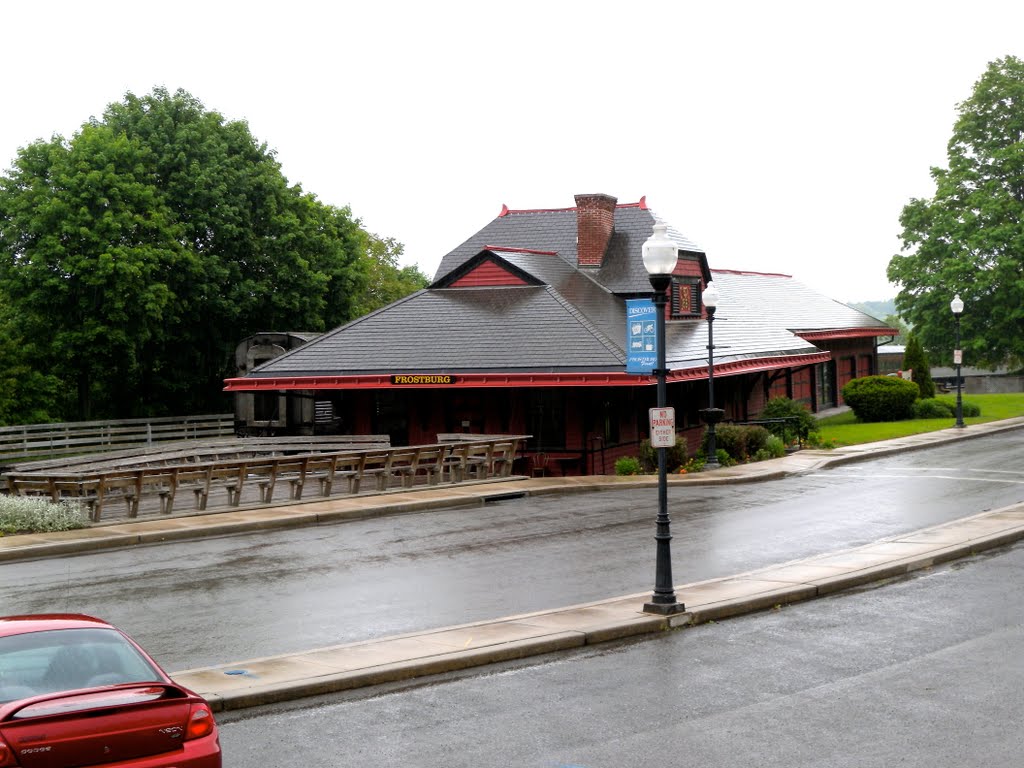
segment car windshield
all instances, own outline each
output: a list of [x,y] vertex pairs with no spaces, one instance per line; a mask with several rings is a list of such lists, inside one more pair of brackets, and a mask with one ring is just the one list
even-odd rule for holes
[[144,656],[116,630],[99,628],[80,628],[43,631],[0,637],[0,703],[47,693],[125,683],[162,681],[162,676]]

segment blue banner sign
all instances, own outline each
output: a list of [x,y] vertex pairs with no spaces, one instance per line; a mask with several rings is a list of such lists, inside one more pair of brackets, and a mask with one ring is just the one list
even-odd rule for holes
[[627,364],[625,372],[633,374],[650,374],[655,370],[657,359],[656,317],[656,307],[651,299],[626,300],[627,327],[626,332]]

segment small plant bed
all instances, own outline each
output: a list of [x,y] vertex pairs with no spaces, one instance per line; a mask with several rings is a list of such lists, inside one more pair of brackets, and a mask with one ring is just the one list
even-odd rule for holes
[[65,531],[88,527],[87,517],[76,504],[66,503],[53,503],[47,500],[38,498],[4,496],[0,494],[0,536],[24,533],[41,533]]

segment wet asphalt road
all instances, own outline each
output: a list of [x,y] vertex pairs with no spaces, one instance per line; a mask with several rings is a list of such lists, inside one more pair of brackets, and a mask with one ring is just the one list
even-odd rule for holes
[[[574,604],[647,590],[653,585],[655,489],[520,499],[474,508],[395,516],[321,527],[269,532],[104,552],[61,559],[0,565],[3,614],[72,610],[99,615],[125,628],[172,671]],[[670,490],[675,583],[697,581],[847,547],[1024,500],[1024,429],[770,483]]]
[[220,715],[226,768],[297,764],[312,768],[439,766],[450,768],[647,768],[652,765],[710,768],[890,768],[953,768],[1020,765],[1024,742],[1020,721],[1024,699],[1024,543],[886,584],[746,617],[655,636],[414,683],[396,689],[351,692],[276,708]]

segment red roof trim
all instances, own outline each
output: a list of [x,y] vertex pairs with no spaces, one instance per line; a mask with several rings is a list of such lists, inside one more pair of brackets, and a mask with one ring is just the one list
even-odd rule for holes
[[813,341],[833,339],[874,337],[885,336],[892,336],[898,333],[896,329],[885,327],[869,328],[837,329],[815,331],[793,331],[799,336],[808,341]]
[[[379,374],[348,376],[264,377],[225,379],[224,392],[254,391],[353,389],[491,388],[648,386],[656,383],[656,377],[613,372],[581,372],[574,373],[453,373],[454,382],[441,386],[429,385],[392,385],[391,374]],[[715,364],[715,376],[723,376],[810,365],[832,359],[828,352],[803,355],[743,360]],[[699,381],[708,379],[707,366],[668,372],[667,381]]]
[[792,275],[780,273],[768,273],[755,271],[723,269],[715,268],[710,271],[716,273],[742,275],[755,276],[776,277],[792,279]]
[[555,251],[550,251],[530,249],[526,248],[510,247],[495,245],[485,245],[483,249],[487,250],[514,253],[520,253],[546,255],[557,256],[559,252]]

